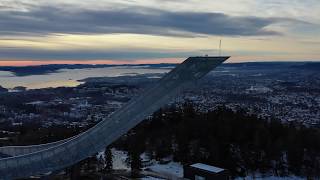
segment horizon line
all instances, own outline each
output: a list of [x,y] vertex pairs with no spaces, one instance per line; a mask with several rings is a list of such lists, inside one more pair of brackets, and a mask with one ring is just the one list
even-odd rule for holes
[[[51,65],[126,65],[153,64],[175,64],[180,63],[189,57],[185,57],[187,58],[165,58],[149,59],[127,60],[108,60],[110,59],[102,60],[0,60],[0,67],[9,67],[7,66],[14,67],[32,66]],[[293,58],[291,59],[283,59],[279,58],[278,60],[264,59],[254,58],[250,59],[244,58],[231,57],[230,60],[229,60],[224,63],[233,63],[231,64],[239,63],[262,62],[320,62],[320,59],[302,59],[298,60]]]

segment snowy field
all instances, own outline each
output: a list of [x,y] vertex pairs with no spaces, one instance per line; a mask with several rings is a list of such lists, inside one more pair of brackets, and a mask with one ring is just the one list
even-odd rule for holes
[[[150,164],[150,165],[145,167],[144,169],[145,171],[149,171],[153,173],[161,175],[163,177],[167,177],[165,178],[161,178],[150,176],[149,175],[143,178],[140,179],[142,180],[159,180],[170,179],[174,180],[176,179],[183,178],[183,165],[177,162],[172,162],[172,161],[166,164],[160,164],[159,162],[155,161]],[[117,150],[113,148],[111,151],[113,155],[113,168],[116,170],[130,170],[130,166],[129,168],[126,163],[127,156],[128,158],[127,152]],[[286,177],[275,177],[277,176],[264,177],[258,174],[253,179],[253,176],[248,176],[244,178],[236,178],[236,180],[289,180],[304,180],[304,178],[294,176]],[[140,156],[143,161],[146,160],[146,157],[144,153]],[[97,157],[103,157],[104,159],[104,153],[100,152]]]

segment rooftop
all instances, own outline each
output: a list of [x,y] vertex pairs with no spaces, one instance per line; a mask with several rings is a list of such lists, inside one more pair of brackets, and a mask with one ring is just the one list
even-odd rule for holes
[[200,169],[211,172],[218,173],[224,171],[224,169],[213,166],[208,165],[200,163],[195,163],[197,164],[193,164],[189,166]]

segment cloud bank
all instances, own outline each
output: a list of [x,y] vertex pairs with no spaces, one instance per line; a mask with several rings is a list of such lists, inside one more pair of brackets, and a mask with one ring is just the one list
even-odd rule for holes
[[33,8],[28,11],[0,11],[0,35],[38,35],[36,36],[51,34],[97,34],[120,33],[129,33],[159,35],[180,36],[218,35],[239,36],[272,35],[280,34],[278,32],[267,30],[267,27],[276,23],[288,20],[281,18],[267,18],[244,16],[241,17],[231,16],[221,13],[181,12],[172,12],[163,10],[159,10],[147,8],[126,8],[119,10],[112,9],[108,10],[97,10],[79,9],[73,10],[54,7],[47,6],[43,7],[37,7]]
[[220,1],[204,0],[200,2],[196,0],[177,1],[171,0],[120,0],[116,1],[104,0],[61,0],[49,1],[27,0],[0,0],[0,60],[22,60],[26,59],[45,60],[60,60],[68,59],[72,60],[109,59],[138,59],[170,57],[175,58],[203,54],[216,54],[216,49],[220,38],[223,39],[223,51],[230,55],[265,56],[272,54],[279,54],[292,55],[292,58],[314,54],[319,57],[319,19],[319,10],[320,4],[318,0],[309,0],[305,1],[295,0],[284,0],[280,2],[276,0],[228,0]]

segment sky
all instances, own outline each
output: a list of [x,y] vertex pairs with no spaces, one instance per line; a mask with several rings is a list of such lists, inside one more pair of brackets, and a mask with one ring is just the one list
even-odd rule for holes
[[219,41],[222,40],[222,55],[232,56],[229,62],[264,61],[320,61],[320,0],[200,0],[80,0],[56,0],[52,1],[38,0],[0,0],[0,66],[11,65],[29,65],[67,63],[91,63],[95,64],[108,63],[140,63],[179,62],[189,56],[210,55],[214,56],[219,54]]

